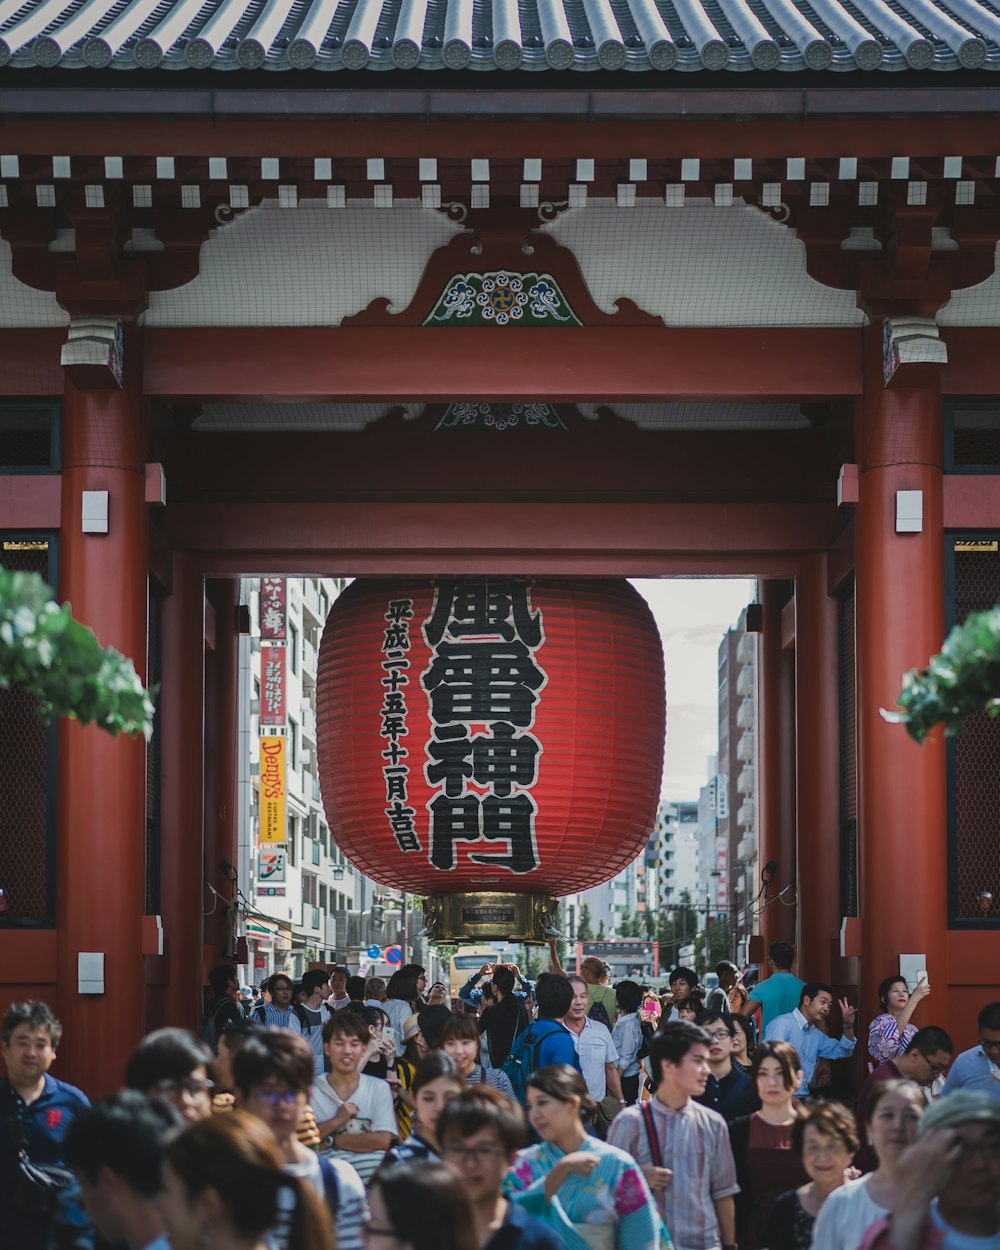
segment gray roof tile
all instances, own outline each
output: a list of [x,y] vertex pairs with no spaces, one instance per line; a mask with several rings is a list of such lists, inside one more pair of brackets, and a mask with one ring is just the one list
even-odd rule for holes
[[1000,68],[1000,10],[987,0],[0,0],[0,65],[77,68],[156,69],[477,70],[759,71]]

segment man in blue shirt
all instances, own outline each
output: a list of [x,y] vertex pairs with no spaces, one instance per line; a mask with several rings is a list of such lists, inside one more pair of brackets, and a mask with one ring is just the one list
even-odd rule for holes
[[986,1094],[1000,1101],[1000,1002],[993,1002],[983,1007],[978,1016],[979,1045],[960,1054],[953,1062],[942,1093],[947,1096],[960,1088]]
[[524,1116],[517,1104],[489,1086],[480,1084],[469,1089],[446,1104],[441,1113],[436,1130],[443,1161],[457,1176],[464,1186],[472,1203],[475,1243],[483,1250],[562,1250],[563,1243],[554,1231],[502,1195],[502,1184],[517,1151],[526,1141]]
[[55,1230],[59,1245],[85,1250],[93,1246],[93,1232],[80,1207],[75,1186],[63,1192],[52,1215],[20,1209],[14,1197],[18,1173],[18,1145],[10,1121],[13,1116],[18,1118],[31,1162],[41,1165],[63,1165],[62,1145],[72,1121],[91,1104],[81,1090],[49,1076],[63,1028],[46,1004],[35,1000],[11,1005],[3,1020],[0,1048],[8,1072],[0,1086],[0,1250],[47,1250]]
[[834,1059],[850,1057],[857,1045],[854,1030],[856,1011],[844,998],[839,1002],[843,1023],[843,1035],[839,1040],[830,1037],[816,1027],[828,1017],[834,1001],[833,986],[818,982],[810,982],[803,987],[798,1008],[772,1020],[765,1031],[765,1041],[786,1041],[794,1047],[799,1056],[803,1073],[803,1082],[796,1094],[800,1097],[808,1097],[818,1057]]
[[537,1019],[530,1027],[533,1036],[541,1038],[537,1053],[537,1061],[534,1066],[535,1070],[553,1064],[567,1064],[582,1072],[574,1037],[563,1021],[572,1006],[574,993],[572,984],[566,977],[553,973],[542,973],[536,983]]
[[778,941],[771,944],[767,964],[771,974],[751,990],[750,996],[739,1011],[745,1017],[752,1017],[759,1009],[761,1013],[761,1033],[765,1035],[769,1023],[777,1017],[795,1010],[799,1003],[804,982],[790,972],[795,959],[794,947],[784,942]]

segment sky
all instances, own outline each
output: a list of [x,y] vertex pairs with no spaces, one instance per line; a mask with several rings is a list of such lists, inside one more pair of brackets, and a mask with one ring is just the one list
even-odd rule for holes
[[741,611],[754,597],[754,581],[746,579],[630,579],[647,601],[656,619],[663,645],[666,671],[667,724],[662,796],[672,801],[697,799],[700,788],[707,782],[707,758],[716,752],[718,711],[717,688],[718,647],[726,630],[737,623]]

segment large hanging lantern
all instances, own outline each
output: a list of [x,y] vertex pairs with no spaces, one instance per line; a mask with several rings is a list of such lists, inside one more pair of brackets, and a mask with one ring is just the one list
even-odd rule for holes
[[653,826],[661,780],[665,719],[663,658],[658,632],[645,600],[624,580],[558,580],[482,577],[356,581],[338,598],[327,621],[320,650],[317,694],[319,770],[325,808],[333,836],[354,864],[380,884],[426,897],[429,924],[437,936],[539,940],[554,917],[555,897],[606,882],[635,859]]

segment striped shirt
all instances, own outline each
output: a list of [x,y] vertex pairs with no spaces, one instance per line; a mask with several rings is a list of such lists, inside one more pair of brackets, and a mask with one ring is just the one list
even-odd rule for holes
[[508,1076],[501,1070],[483,1066],[477,1064],[467,1077],[467,1085],[472,1086],[484,1083],[498,1090],[509,1098],[514,1099],[513,1087]]
[[[654,1191],[654,1198],[676,1250],[718,1250],[722,1241],[713,1203],[739,1192],[727,1124],[720,1114],[689,1100],[678,1110],[671,1109],[654,1096],[650,1101],[663,1164],[674,1173],[667,1187]],[[615,1117],[608,1131],[608,1142],[628,1152],[640,1165],[652,1164],[652,1156],[640,1106],[627,1107]]]

